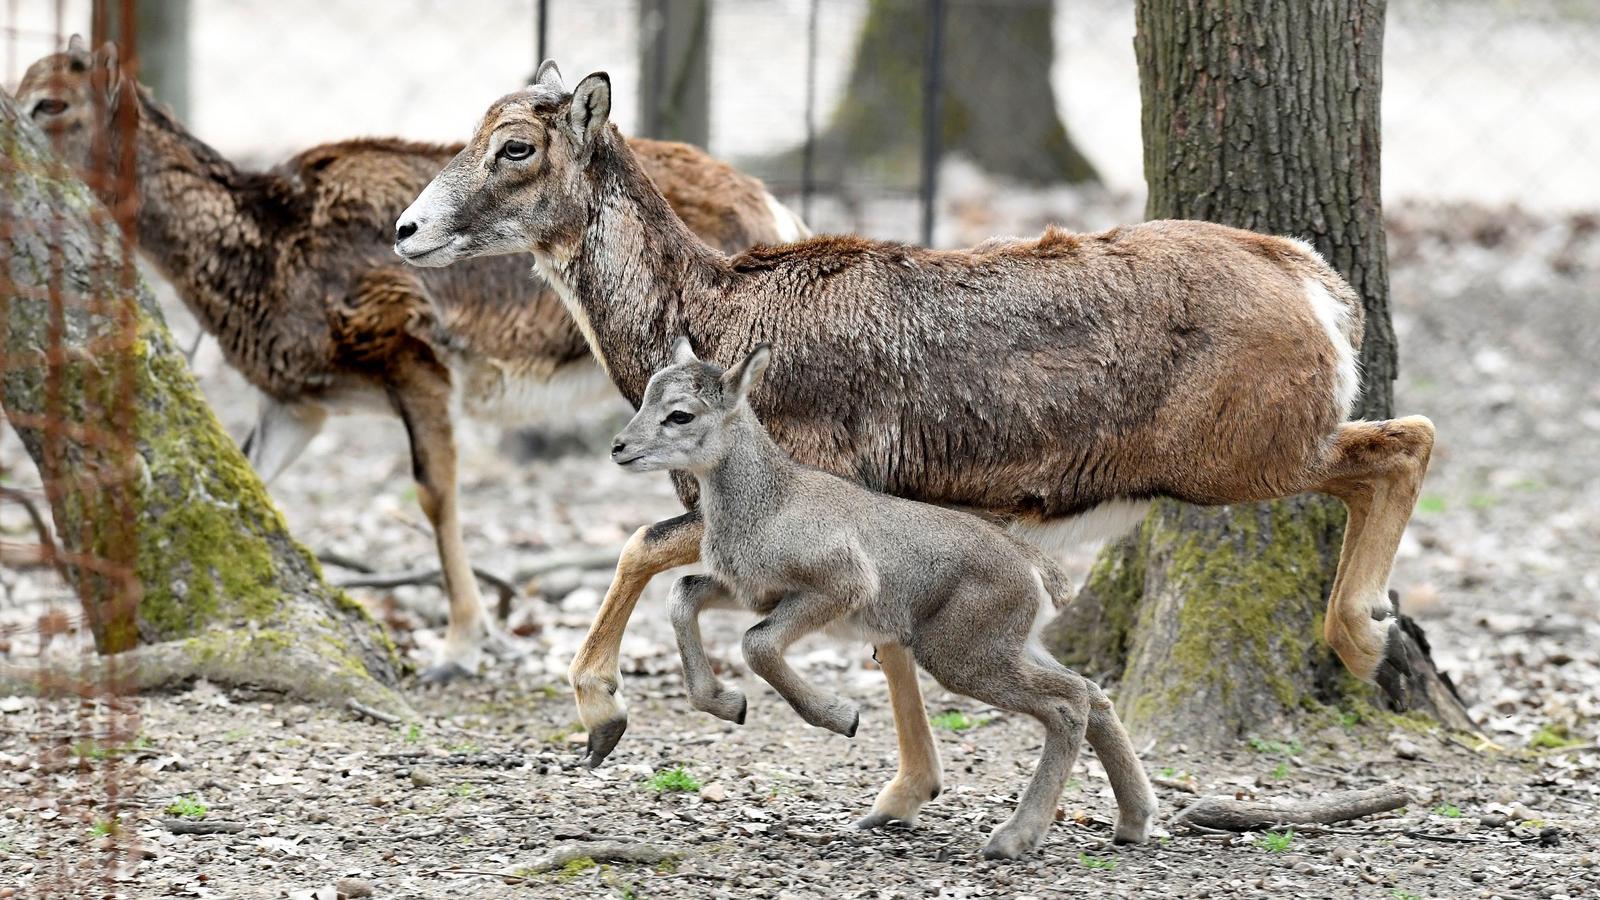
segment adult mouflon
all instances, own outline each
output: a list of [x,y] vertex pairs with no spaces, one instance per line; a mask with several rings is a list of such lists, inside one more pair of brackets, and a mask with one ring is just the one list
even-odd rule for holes
[[[651,377],[636,415],[615,440],[611,458],[628,471],[688,471],[696,480],[704,530],[701,555],[710,573],[679,578],[669,604],[693,706],[742,725],[747,711],[744,696],[719,682],[701,643],[698,620],[702,610],[720,607],[747,608],[765,617],[743,635],[743,655],[750,668],[775,688],[808,723],[854,737],[860,716],[851,702],[819,691],[788,666],[783,654],[796,640],[820,630],[857,636],[881,647],[903,648],[947,689],[1039,720],[1047,733],[1039,766],[1011,818],[997,828],[983,852],[991,858],[1015,858],[1037,847],[1053,819],[1057,803],[1085,736],[1105,768],[1119,807],[1115,833],[1118,843],[1145,841],[1156,806],[1147,777],[1109,700],[1097,686],[1058,663],[1037,641],[1036,631],[1070,592],[1065,579],[1041,551],[995,524],[967,513],[873,492],[835,474],[797,464],[772,440],[745,400],[768,366],[769,349],[763,344],[727,370],[697,359],[687,338],[678,339],[671,364]],[[866,828],[892,818],[877,810],[859,823]]]
[[[268,172],[244,172],[187,130],[120,69],[114,44],[91,53],[76,36],[66,50],[31,64],[18,89],[19,104],[52,139],[59,154],[105,196],[126,175],[136,195],[138,248],[168,279],[231,364],[262,393],[264,402],[244,450],[260,475],[269,481],[298,457],[332,412],[368,411],[398,415],[406,425],[420,503],[433,528],[449,603],[449,627],[439,658],[423,678],[436,681],[475,670],[487,621],[462,538],[457,493],[453,404],[476,418],[503,423],[533,420],[615,396],[570,317],[548,286],[528,279],[529,257],[504,256],[441,272],[423,272],[396,261],[389,249],[394,217],[460,148],[388,139],[365,139],[314,146]],[[686,145],[638,139],[633,143],[653,180],[698,235],[729,251],[804,235],[804,227],[756,181]],[[130,133],[132,173],[118,170]]]
[[[1305,243],[1201,222],[1164,220],[1083,235],[1050,228],[1037,240],[993,240],[967,250],[942,251],[850,237],[821,237],[729,256],[707,246],[679,223],[609,119],[610,81],[598,72],[568,91],[553,78],[494,103],[471,141],[400,217],[396,252],[419,265],[440,266],[475,257],[531,251],[615,383],[636,407],[676,336],[688,334],[703,357],[728,364],[761,342],[773,345],[778,358],[750,401],[777,443],[798,460],[851,478],[879,491],[1009,517],[1020,532],[1041,540],[1063,534],[1107,537],[1134,523],[1151,497],[1216,506],[1318,491],[1341,498],[1351,512],[1324,628],[1329,643],[1353,672],[1369,680],[1381,674],[1394,615],[1384,587],[1426,469],[1435,431],[1425,418],[1346,422],[1360,385],[1355,363],[1364,312],[1357,293]],[[621,636],[643,585],[656,573],[698,559],[701,528],[693,479],[676,479],[689,514],[641,529],[626,547],[614,581],[570,672],[595,763],[613,748],[627,725],[617,661]],[[937,775],[905,772],[907,804]],[[915,691],[891,669],[891,692]],[[926,724],[896,719],[918,735]]]

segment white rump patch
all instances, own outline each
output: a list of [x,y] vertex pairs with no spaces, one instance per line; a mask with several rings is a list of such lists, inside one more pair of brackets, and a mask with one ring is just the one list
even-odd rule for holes
[[788,243],[808,237],[812,234],[796,214],[769,193],[764,193],[765,203],[772,218],[781,243]]
[[1321,282],[1313,278],[1306,278],[1305,290],[1313,312],[1331,343],[1335,353],[1337,369],[1334,399],[1341,419],[1348,419],[1360,387],[1358,362],[1348,334],[1352,325],[1350,311],[1332,295]]
[[1122,536],[1143,520],[1151,505],[1149,500],[1114,500],[1097,506],[1076,516],[1045,520],[1021,520],[1012,524],[1010,529],[1013,534],[1036,545],[1049,554],[1057,556],[1068,549],[1092,542],[1108,540]]

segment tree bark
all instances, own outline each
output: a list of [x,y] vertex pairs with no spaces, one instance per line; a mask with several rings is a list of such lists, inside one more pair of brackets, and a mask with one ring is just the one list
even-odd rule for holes
[[[1058,105],[1050,77],[1053,60],[1053,0],[1011,0],[1000,4],[947,0],[942,62],[941,142],[945,153],[965,156],[985,171],[1031,183],[1099,183],[1098,173],[1072,140],[1057,113]],[[923,109],[923,68],[930,21],[924,0],[871,0],[843,98],[816,143],[816,178],[825,188],[861,177],[898,183],[914,182],[919,170]],[[768,168],[794,172],[795,151],[768,163]]]
[[[52,158],[47,142],[5,94],[0,95],[0,405],[40,470],[67,570],[103,658],[82,670],[80,680],[113,679],[128,688],[147,688],[200,676],[339,701],[351,696],[375,706],[401,710],[394,647],[361,606],[324,582],[315,559],[290,537],[279,511],[201,396],[148,288],[139,278],[122,232],[88,187]],[[0,690],[71,688],[43,672],[0,669]]]
[[[1202,4],[1138,0],[1135,46],[1140,69],[1149,218],[1192,218],[1307,239],[1362,293],[1366,314],[1358,418],[1389,418],[1397,352],[1388,310],[1386,256],[1379,190],[1379,106],[1384,0],[1326,0],[1318,3],[1230,0]],[[1247,735],[1280,732],[1310,707],[1412,704],[1457,727],[1473,727],[1447,682],[1441,682],[1422,648],[1412,687],[1386,699],[1346,674],[1320,637],[1345,519],[1343,505],[1322,496],[1302,496],[1272,503],[1205,509],[1162,500],[1134,536],[1106,549],[1077,600],[1050,628],[1048,639],[1064,661],[1096,676],[1121,681],[1119,702],[1128,728],[1140,739],[1223,746]]]
[[640,59],[643,88],[640,92],[640,134],[647,137],[684,142],[704,147],[708,144],[710,125],[709,78],[711,6],[709,0],[642,0],[639,6]]

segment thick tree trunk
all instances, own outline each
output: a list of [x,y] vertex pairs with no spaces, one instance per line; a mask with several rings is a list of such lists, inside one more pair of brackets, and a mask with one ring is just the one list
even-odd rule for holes
[[[1100,180],[1092,164],[1078,149],[1057,114],[1058,104],[1050,77],[1053,60],[1053,0],[1011,0],[1000,4],[947,0],[945,35],[941,54],[942,90],[940,134],[945,153],[964,156],[986,171],[1032,183],[1094,183]],[[843,184],[859,176],[899,183],[914,182],[919,170],[923,111],[923,69],[930,23],[929,6],[924,0],[871,0],[843,99],[816,143],[816,179],[824,186]],[[790,172],[793,153],[767,166]]]
[[[393,709],[405,706],[394,690],[397,662],[392,645],[359,605],[325,583],[313,557],[292,539],[270,498],[206,404],[170,336],[149,290],[138,277],[122,234],[90,189],[54,160],[44,137],[0,94],[0,406],[40,469],[67,567],[100,652],[117,655],[84,670],[89,679],[114,676],[142,689],[197,676],[337,700],[351,697]],[[36,689],[63,687],[36,672],[0,669],[0,690]]]
[[[1138,0],[1135,46],[1140,66],[1149,218],[1200,218],[1268,233],[1293,235],[1308,239],[1362,294],[1366,311],[1362,393],[1355,415],[1375,419],[1390,416],[1397,352],[1387,306],[1386,254],[1379,193],[1379,107],[1384,0],[1327,0],[1317,3],[1233,0],[1202,4]],[[1120,703],[1128,727],[1138,738],[1214,745],[1284,729],[1310,706],[1379,703],[1379,694],[1345,674],[1320,637],[1345,519],[1343,506],[1327,497],[1303,496],[1273,503],[1206,509],[1161,501],[1136,535],[1106,550],[1074,605],[1051,627],[1049,639],[1065,661],[1095,675],[1121,680]],[[1441,682],[1424,649],[1412,647],[1417,664],[1411,684],[1399,685],[1387,702],[1425,709],[1453,726],[1472,727],[1447,682]]]
[[639,133],[647,137],[685,142],[703,147],[708,144],[710,125],[709,80],[711,0],[642,0],[639,6],[641,77]]

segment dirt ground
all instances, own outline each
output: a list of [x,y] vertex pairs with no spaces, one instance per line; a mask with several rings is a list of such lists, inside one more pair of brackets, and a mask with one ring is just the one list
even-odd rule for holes
[[[914,828],[861,833],[850,827],[894,769],[894,736],[882,682],[864,650],[816,640],[796,649],[797,668],[862,704],[862,727],[853,741],[803,725],[738,659],[738,617],[709,620],[707,647],[752,698],[749,723],[736,728],[688,708],[662,607],[667,578],[651,586],[623,649],[632,725],[615,755],[597,772],[575,767],[583,743],[563,672],[610,576],[606,568],[556,570],[524,584],[509,621],[521,656],[495,662],[478,682],[409,692],[419,718],[397,724],[209,684],[112,708],[102,703],[0,699],[0,896],[358,897],[1160,897],[1556,898],[1600,896],[1600,543],[1600,246],[1593,222],[1419,208],[1397,212],[1392,243],[1395,318],[1404,349],[1398,409],[1432,416],[1442,441],[1393,581],[1486,733],[1484,741],[1434,734],[1388,722],[1329,720],[1293,733],[1253,735],[1227,753],[1144,747],[1164,813],[1159,840],[1143,847],[1112,847],[1110,788],[1087,750],[1041,851],[1019,863],[983,863],[977,850],[1012,807],[1042,745],[1038,725],[925,686],[944,758],[945,789]],[[603,456],[604,414],[554,440],[473,429],[462,466],[469,547],[478,566],[508,575],[549,554],[615,549],[631,529],[677,510],[664,479],[624,478]],[[386,419],[337,420],[272,490],[306,544],[394,572],[432,561],[432,546],[408,480],[402,429]],[[1397,782],[1415,797],[1403,811],[1287,836],[1228,837],[1165,827],[1165,818],[1203,793],[1293,799]],[[60,583],[38,572],[0,571],[0,662],[37,655],[43,617],[66,612],[53,652],[76,653],[72,600]],[[443,600],[434,587],[355,592],[387,621],[410,657],[422,664],[442,633]],[[242,435],[255,407],[249,390],[204,346],[195,366],[230,432]],[[534,873],[546,853],[603,839],[666,855],[652,863],[573,861]],[[168,820],[239,827],[229,834],[174,834]],[[0,457],[17,466],[21,449],[6,435]],[[173,329],[187,336],[193,324],[174,307]],[[23,529],[10,507],[0,530]],[[1089,552],[1067,561],[1081,572]]]

